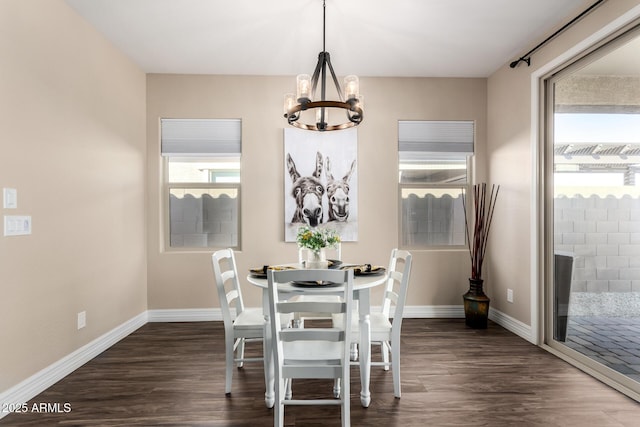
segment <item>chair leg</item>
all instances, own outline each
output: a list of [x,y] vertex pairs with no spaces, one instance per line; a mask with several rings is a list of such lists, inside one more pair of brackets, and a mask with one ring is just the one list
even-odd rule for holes
[[392,371],[394,387],[394,394],[396,398],[401,398],[401,387],[400,364],[400,348],[399,343],[391,347],[392,357]]
[[225,395],[230,396],[231,392],[232,378],[233,374],[234,354],[234,340],[232,336],[230,338],[227,333],[227,335],[225,338],[225,354],[226,364],[225,387]]
[[[285,385],[283,384],[285,381],[281,379],[275,380],[275,394],[274,417],[274,426],[279,427],[284,427],[284,409],[283,394]],[[290,379],[287,381],[290,383]]]
[[238,363],[237,365],[238,369],[242,368],[244,364],[245,339],[244,338],[240,338],[237,350],[238,357]]
[[292,378],[290,378],[285,380],[285,389],[286,389],[284,397],[287,400],[291,400],[292,398]]
[[356,342],[352,342],[350,346],[350,359],[351,361],[355,361],[358,360],[358,345]]
[[383,363],[385,364],[384,366],[384,370],[387,371],[389,370],[389,346],[388,342],[384,341],[381,344],[381,348]]
[[333,394],[335,398],[340,398],[341,392],[341,382],[340,378],[336,378],[334,381]]
[[347,382],[345,378],[341,399],[342,399],[341,408],[341,413],[342,427],[351,427],[350,418],[350,385],[348,380]]

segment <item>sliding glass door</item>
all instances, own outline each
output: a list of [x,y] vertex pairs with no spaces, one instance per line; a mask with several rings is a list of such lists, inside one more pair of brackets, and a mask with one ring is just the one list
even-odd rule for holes
[[625,388],[640,394],[640,31],[636,28],[617,37],[554,74],[545,81],[546,119],[546,136],[544,161],[546,220],[545,258],[546,262],[545,342],[561,353]]

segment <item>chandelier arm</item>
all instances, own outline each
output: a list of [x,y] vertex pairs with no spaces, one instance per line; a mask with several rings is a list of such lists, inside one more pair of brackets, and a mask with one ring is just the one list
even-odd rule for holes
[[292,125],[300,118],[300,114],[298,110],[297,114],[294,112],[289,112],[287,116],[287,120],[290,125]]
[[318,61],[315,68],[314,72],[312,76],[312,86],[311,95],[312,99],[315,99],[315,97],[317,86],[318,80],[320,73],[322,65],[322,63],[324,60],[324,52],[321,52],[318,56]]
[[335,73],[331,63],[330,59],[327,54],[327,61],[330,72],[335,86],[338,93],[339,100],[344,103],[344,99],[341,87]]
[[328,61],[330,62],[329,56],[328,52],[323,52],[323,59],[321,69],[321,96],[320,100],[325,102],[326,98],[326,66]]
[[352,106],[351,109],[346,112],[347,116],[349,120],[357,125],[358,124],[362,121],[363,117],[363,110],[358,106]]
[[[320,101],[326,101],[326,65],[327,61],[328,53],[323,51],[323,59],[321,67]],[[328,125],[325,121],[325,107],[319,107],[319,115],[320,116],[316,115],[316,126],[320,131],[324,131]]]

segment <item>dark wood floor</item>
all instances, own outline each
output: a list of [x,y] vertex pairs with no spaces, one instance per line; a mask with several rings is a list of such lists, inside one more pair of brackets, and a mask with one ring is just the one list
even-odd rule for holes
[[[637,426],[640,415],[640,404],[621,394],[559,359],[492,323],[483,331],[467,329],[462,319],[407,319],[403,326],[402,399],[394,399],[391,373],[374,366],[372,370],[372,405],[367,409],[360,407],[358,367],[352,370],[351,416],[353,426],[619,426]],[[193,323],[149,323],[29,402],[29,409],[35,404],[59,404],[59,410],[71,409],[66,413],[38,413],[12,414],[0,420],[1,426],[168,426],[269,426],[273,424],[272,411],[265,407],[262,365],[254,363],[235,371],[232,398],[224,395],[224,332],[221,322],[197,322]],[[286,409],[286,424],[300,426],[340,425],[340,407],[292,407]],[[331,382],[294,382],[294,394],[301,396],[331,394]],[[253,344],[253,352],[261,353],[260,345]]]

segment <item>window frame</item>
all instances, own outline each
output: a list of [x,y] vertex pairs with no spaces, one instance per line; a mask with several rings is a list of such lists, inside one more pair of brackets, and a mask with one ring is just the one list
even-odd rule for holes
[[[459,245],[457,244],[446,245],[438,244],[431,245],[421,244],[414,244],[404,241],[404,234],[403,230],[405,225],[403,211],[403,191],[407,189],[420,189],[428,191],[434,189],[444,190],[451,189],[459,189],[464,197],[469,193],[473,183],[473,160],[475,155],[476,133],[476,120],[409,120],[412,122],[420,121],[429,122],[469,122],[473,124],[473,139],[474,153],[465,156],[466,172],[466,183],[444,184],[426,182],[422,183],[405,183],[401,182],[401,172],[400,147],[398,143],[398,155],[396,164],[397,168],[398,186],[398,247],[411,250],[459,250],[468,248],[466,231],[464,237],[464,243]],[[433,151],[434,154],[433,159],[441,158],[437,151]],[[400,120],[398,126],[400,129],[400,123],[405,120]],[[400,141],[400,137],[398,137],[398,142]]]
[[555,108],[555,83],[581,69],[586,65],[612,53],[629,40],[640,36],[640,20],[636,17],[624,26],[612,31],[609,35],[586,47],[580,52],[572,53],[571,57],[536,75],[538,104],[538,129],[539,135],[536,155],[538,159],[537,172],[540,176],[540,188],[536,197],[537,205],[534,209],[540,213],[539,221],[534,221],[535,231],[540,247],[535,248],[539,254],[533,262],[537,278],[537,287],[532,314],[538,311],[534,324],[540,322],[534,329],[540,344],[544,349],[555,353],[571,364],[579,367],[593,377],[633,398],[637,397],[640,390],[637,382],[564,344],[554,338],[554,304],[556,293],[554,289],[555,277],[555,234],[556,228],[554,212],[555,174],[554,167],[555,163],[554,130],[556,123],[554,112]]
[[[186,253],[191,252],[195,253],[210,252],[219,249],[229,248],[240,251],[242,247],[242,148],[240,148],[240,152],[238,156],[240,173],[239,182],[220,183],[214,182],[169,182],[169,164],[171,158],[192,157],[188,154],[164,154],[160,149],[161,165],[161,210],[160,219],[162,233],[160,241],[162,251],[168,253]],[[206,189],[211,190],[222,189],[220,190],[229,189],[234,191],[238,194],[236,200],[237,206],[237,241],[236,245],[199,246],[189,246],[183,247],[175,246],[171,246],[171,227],[170,194],[173,189]],[[208,158],[216,157],[214,153],[210,153],[205,156],[199,155],[192,156]],[[160,141],[162,144],[162,120],[167,118],[160,118]],[[186,120],[225,120],[223,119],[183,119]],[[240,128],[242,128],[242,122],[239,118],[240,124]],[[226,157],[222,155],[219,157]]]

